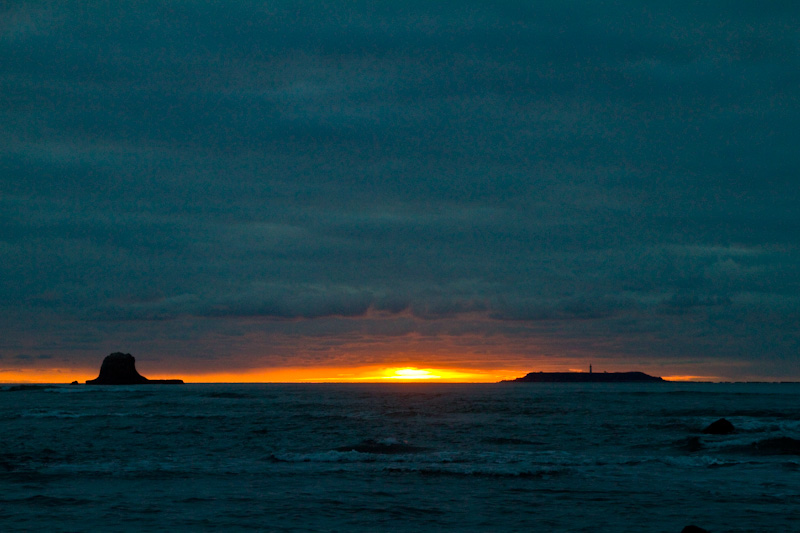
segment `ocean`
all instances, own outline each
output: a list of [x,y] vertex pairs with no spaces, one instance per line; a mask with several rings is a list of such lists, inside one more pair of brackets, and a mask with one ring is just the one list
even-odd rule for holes
[[[451,531],[677,532],[692,523],[714,532],[800,531],[800,447],[800,394],[800,384],[509,384],[399,383],[395,384],[189,384],[185,385],[0,387],[0,531],[212,531],[372,532]],[[722,416],[733,423],[737,432],[725,436],[703,435],[701,429]]]

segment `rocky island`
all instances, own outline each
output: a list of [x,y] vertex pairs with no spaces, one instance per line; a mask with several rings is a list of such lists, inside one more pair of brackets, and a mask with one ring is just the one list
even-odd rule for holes
[[150,384],[183,384],[183,380],[179,379],[155,380],[151,380],[139,374],[135,367],[135,358],[130,354],[116,352],[105,357],[102,363],[99,375],[96,379],[86,381],[86,384],[101,385],[127,385]]
[[666,383],[667,381],[659,377],[649,375],[642,372],[635,371],[631,372],[611,372],[593,373],[590,366],[590,370],[588,373],[582,372],[532,372],[523,377],[512,380],[503,380],[504,383],[522,382],[537,383]]

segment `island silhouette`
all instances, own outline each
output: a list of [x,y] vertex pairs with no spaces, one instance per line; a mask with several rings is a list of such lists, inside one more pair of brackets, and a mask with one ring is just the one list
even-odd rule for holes
[[666,383],[667,381],[660,377],[649,375],[639,371],[619,372],[607,372],[597,373],[593,372],[590,364],[590,369],[588,373],[582,372],[532,372],[522,377],[511,380],[502,380],[503,383],[523,382],[532,383],[647,383]]
[[150,384],[184,384],[183,380],[179,379],[153,380],[147,378],[139,374],[135,367],[135,359],[130,353],[115,352],[105,357],[102,363],[98,377],[92,380],[87,380],[85,384],[100,385],[127,385]]

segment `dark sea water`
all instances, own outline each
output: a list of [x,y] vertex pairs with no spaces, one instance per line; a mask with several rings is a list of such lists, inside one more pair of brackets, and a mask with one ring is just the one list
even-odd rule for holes
[[[5,531],[494,531],[677,532],[694,523],[714,532],[800,531],[800,452],[788,438],[800,439],[800,385],[786,384],[540,384],[450,385],[428,383],[380,385],[206,385],[118,387],[66,386],[21,390],[0,387],[0,530]],[[721,416],[731,421],[739,431],[727,436],[701,435],[701,429]]]

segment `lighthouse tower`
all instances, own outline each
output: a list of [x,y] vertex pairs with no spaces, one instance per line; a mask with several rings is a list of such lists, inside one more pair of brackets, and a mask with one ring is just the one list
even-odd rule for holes
[[589,373],[592,374],[592,366],[590,363],[589,369]]

